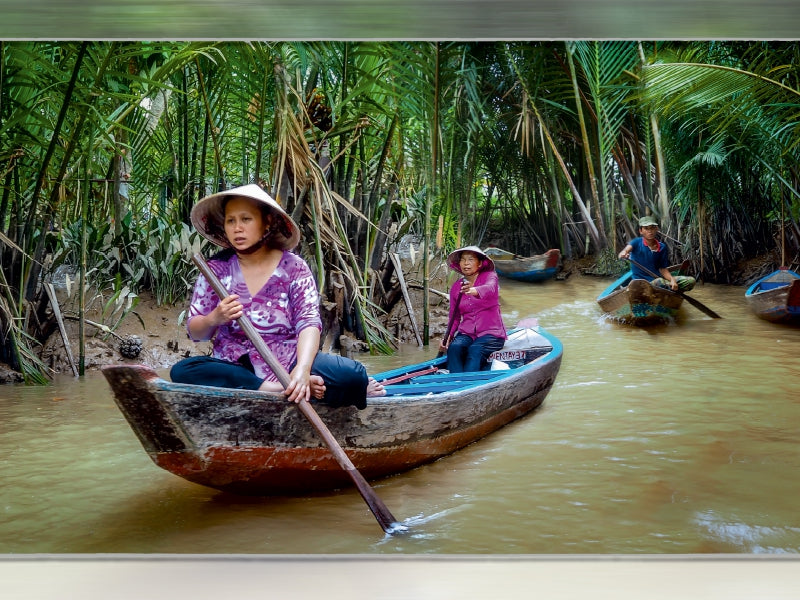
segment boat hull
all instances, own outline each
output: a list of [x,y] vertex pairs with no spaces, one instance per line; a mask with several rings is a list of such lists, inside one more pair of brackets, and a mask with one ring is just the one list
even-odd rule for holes
[[800,324],[800,275],[787,269],[780,269],[758,280],[749,287],[745,294],[746,301],[751,309],[758,317],[771,322],[785,324]]
[[[114,399],[154,464],[189,481],[232,493],[250,495],[290,495],[341,488],[353,483],[296,407],[277,394],[180,384],[165,381],[149,368],[140,365],[112,366],[102,369],[114,392]],[[486,374],[493,379],[460,388],[436,392],[436,387],[421,386],[422,391],[415,393],[413,379],[401,383],[387,396],[369,399],[365,410],[352,407],[333,408],[314,402],[315,409],[361,474],[371,480],[406,471],[452,453],[538,408],[551,388],[560,366],[562,351],[560,343],[554,338],[553,348],[528,366]],[[435,359],[414,368],[441,364],[442,359]],[[440,381],[453,380],[453,376],[442,375]],[[382,375],[393,376],[396,370]]]
[[630,271],[617,280],[602,292],[597,301],[601,309],[611,318],[620,322],[640,326],[645,326],[667,322],[674,319],[683,301],[682,296],[670,290],[651,285],[648,281],[638,279],[632,280]]
[[559,270],[560,254],[559,249],[552,249],[543,254],[529,257],[517,257],[513,253],[493,248],[484,250],[493,261],[498,275],[515,280],[527,282],[539,282],[553,278]]

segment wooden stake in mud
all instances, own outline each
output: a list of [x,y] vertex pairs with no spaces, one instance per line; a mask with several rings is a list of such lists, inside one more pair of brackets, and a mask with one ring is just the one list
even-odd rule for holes
[[[317,413],[308,401],[303,400],[296,405],[319,434],[332,453],[339,464],[352,480],[385,533],[393,534],[406,531],[407,527],[397,522],[395,518],[353,464]],[[247,336],[275,374],[285,389],[290,384],[290,376],[284,367],[280,364],[247,317],[243,315],[237,320]],[[202,255],[194,253],[193,260],[221,300],[228,296],[228,292],[210,268]]]
[[412,303],[411,302],[404,277],[400,260],[398,254],[390,252],[389,256],[394,266],[408,312],[409,316],[416,339],[419,347],[423,347],[423,343],[418,328]]
[[70,342],[66,331],[57,297],[52,283],[46,282],[44,286],[49,298],[59,329],[65,348],[65,350],[70,366],[74,376],[78,377],[79,375],[73,356]]

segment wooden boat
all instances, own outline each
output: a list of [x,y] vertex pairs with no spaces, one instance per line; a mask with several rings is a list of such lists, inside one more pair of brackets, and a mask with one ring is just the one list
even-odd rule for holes
[[[283,495],[335,489],[351,485],[351,481],[297,407],[278,394],[173,383],[159,377],[154,371],[142,365],[114,365],[103,368],[116,402],[154,464],[192,482],[233,493],[249,495]],[[562,346],[559,340],[541,328],[532,330],[536,341],[521,354],[517,349],[511,358],[523,358],[521,367],[456,374],[446,373],[446,356],[373,376],[385,386],[388,395],[368,399],[367,408],[359,410],[354,407],[332,408],[314,401],[317,412],[365,479],[374,479],[406,471],[449,454],[481,438],[538,407],[552,387],[561,363]]]
[[484,253],[493,260],[498,275],[512,279],[528,282],[535,282],[547,280],[555,276],[559,268],[561,255],[559,249],[551,249],[543,254],[526,257],[521,257],[513,253],[495,247],[485,248]]
[[760,318],[777,323],[795,323],[800,324],[800,274],[783,267],[756,281],[746,290],[745,297],[750,307]]
[[[598,296],[597,301],[603,311],[611,318],[620,322],[640,326],[645,326],[664,322],[674,319],[683,301],[682,296],[670,290],[652,285],[649,281],[638,279],[632,281],[632,273],[628,271],[611,284]],[[682,266],[670,266],[672,273],[680,272]]]

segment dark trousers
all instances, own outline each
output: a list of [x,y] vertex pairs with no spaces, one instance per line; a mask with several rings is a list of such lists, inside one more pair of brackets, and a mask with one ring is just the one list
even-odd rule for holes
[[[237,364],[208,356],[195,356],[184,359],[173,365],[170,371],[172,382],[238,389],[257,390],[264,380],[254,374],[248,355],[244,355]],[[363,364],[342,356],[318,352],[312,364],[311,373],[322,377],[325,383],[326,391],[322,401],[332,406],[340,406],[353,405],[360,409],[366,408],[366,391],[368,383],[368,375]]]
[[489,368],[488,358],[491,353],[501,349],[506,341],[502,338],[490,335],[479,336],[474,340],[466,334],[460,333],[449,343],[447,354],[447,368],[452,373],[483,370]]

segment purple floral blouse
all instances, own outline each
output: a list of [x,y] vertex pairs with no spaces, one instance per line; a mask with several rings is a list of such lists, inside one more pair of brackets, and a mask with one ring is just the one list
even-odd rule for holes
[[[314,278],[306,262],[298,256],[285,250],[283,256],[272,275],[261,290],[251,297],[235,254],[227,260],[211,260],[207,262],[230,294],[237,294],[246,314],[276,358],[288,370],[297,357],[297,339],[300,331],[308,327],[322,328],[319,310],[319,297]],[[249,356],[257,376],[272,381],[279,381],[249,340],[237,321],[219,327],[212,338],[213,354],[218,359],[235,362],[246,352]],[[195,316],[209,314],[218,304],[219,298],[204,276],[200,274],[196,282],[189,310],[187,326]]]

